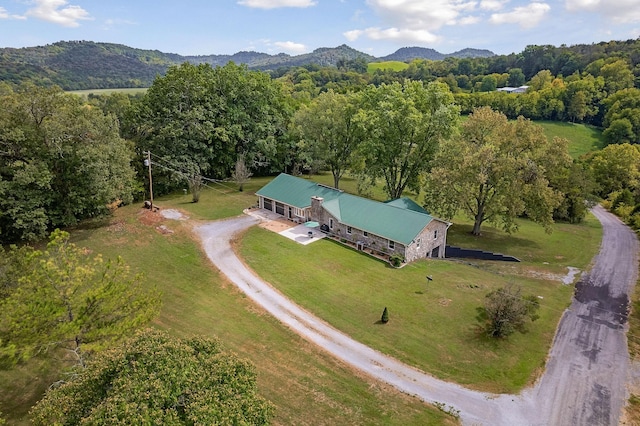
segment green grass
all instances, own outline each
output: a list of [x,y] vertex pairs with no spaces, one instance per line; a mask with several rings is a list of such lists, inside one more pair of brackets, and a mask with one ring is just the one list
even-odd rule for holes
[[[598,250],[602,233],[601,225],[593,215],[588,214],[581,224],[555,223],[551,234],[547,234],[542,227],[527,220],[517,219],[518,231],[510,235],[485,223],[481,229],[482,236],[478,237],[471,235],[472,223],[461,215],[453,219],[454,224],[449,230],[447,244],[482,249],[512,255],[525,262],[527,266],[562,267],[572,266],[582,268],[589,264],[594,254]],[[575,249],[580,246],[580,250]]]
[[[252,303],[213,268],[192,236],[189,226],[183,222],[162,219],[134,205],[118,210],[112,219],[88,224],[71,232],[74,242],[108,258],[120,255],[136,271],[144,274],[147,284],[157,286],[163,293],[163,305],[160,316],[153,325],[178,336],[198,335],[219,337],[228,349],[253,362],[257,367],[259,392],[276,405],[274,424],[286,425],[383,424],[397,425],[416,424],[455,424],[456,420],[434,408],[350,369],[299,337]],[[29,407],[52,381],[56,374],[40,375],[37,364],[26,371],[13,370],[0,373],[0,409],[12,424],[28,424],[25,414]],[[205,190],[198,204],[189,203],[189,196],[177,195],[155,200],[164,208],[178,208],[196,219],[208,219],[238,214],[256,201],[253,190],[261,185],[261,179],[255,179],[242,194],[232,188],[227,191]],[[31,398],[16,404],[13,399],[20,389],[8,391],[18,379],[31,386]],[[173,230],[173,234],[162,234],[156,229],[161,223]]]
[[89,94],[100,95],[108,95],[114,93],[122,93],[134,95],[141,93],[142,94],[146,93],[147,88],[117,88],[113,89],[90,89],[69,91],[67,92],[83,96],[88,96]]
[[395,72],[402,71],[408,68],[409,66],[407,63],[398,61],[385,61],[381,62],[369,62],[367,72],[371,74],[375,73],[376,70],[390,70]]
[[602,130],[595,127],[582,124],[578,124],[565,122],[549,121],[536,121],[535,123],[542,126],[548,139],[551,140],[556,136],[569,140],[569,154],[574,158],[578,158],[589,152],[599,150],[604,147],[604,140],[602,136]]
[[[323,240],[307,246],[301,246],[276,234],[257,228],[248,231],[240,246],[242,255],[250,266],[290,298],[360,341],[444,379],[491,392],[517,392],[534,380],[543,366],[560,317],[570,301],[573,288],[556,281],[543,279],[552,274],[564,274],[566,264],[584,269],[599,246],[600,230],[595,221],[591,219],[583,226],[556,226],[556,232],[550,236],[531,224],[522,222],[520,236],[507,238],[496,231],[489,232],[486,240],[477,239],[476,247],[501,247],[503,252],[527,257],[527,261],[519,264],[491,262],[460,262],[427,260],[414,263],[397,270],[329,240]],[[485,337],[478,329],[476,315],[486,293],[513,281],[523,286],[526,294],[541,296],[540,319],[531,325],[527,334],[515,334],[507,340],[498,341]],[[377,324],[385,306],[389,308],[391,321],[383,326]],[[454,232],[451,240],[465,240]],[[582,254],[577,254],[573,247],[581,247]],[[426,275],[433,276],[433,282],[427,282]]]
[[[602,135],[602,129],[589,125],[565,122],[553,121],[534,121],[534,123],[542,127],[547,138],[552,141],[555,136],[562,138],[566,138],[569,142],[568,150],[571,157],[577,159],[587,153],[603,149],[605,145],[604,139]],[[468,115],[463,115],[461,118],[462,122],[468,119]]]

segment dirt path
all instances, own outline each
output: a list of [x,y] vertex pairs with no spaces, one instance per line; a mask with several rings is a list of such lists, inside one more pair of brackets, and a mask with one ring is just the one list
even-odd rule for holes
[[535,387],[526,390],[520,395],[494,395],[468,390],[458,385],[442,381],[380,353],[352,339],[296,305],[248,270],[232,250],[230,241],[234,234],[259,222],[256,218],[245,216],[196,227],[208,257],[233,283],[257,303],[296,332],[343,361],[371,375],[427,402],[440,403],[459,411],[463,424],[484,425],[616,425],[625,399],[624,388],[628,366],[625,331],[627,294],[632,289],[637,273],[637,242],[634,234],[611,215],[598,208],[593,212],[603,224],[604,231],[602,247],[591,272],[582,279],[576,298],[562,318],[544,375]]

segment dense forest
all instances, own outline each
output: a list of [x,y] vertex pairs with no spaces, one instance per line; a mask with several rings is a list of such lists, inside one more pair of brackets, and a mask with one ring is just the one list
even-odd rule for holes
[[[372,56],[343,45],[333,48],[319,48],[310,53],[292,56],[282,53],[275,55],[256,52],[241,52],[231,55],[216,55],[184,56],[152,50],[137,49],[117,44],[86,41],[62,41],[50,45],[17,49],[13,48],[0,48],[0,81],[16,83],[28,80],[44,85],[57,85],[66,90],[139,87],[149,87],[157,75],[163,75],[170,66],[186,62],[194,64],[208,64],[212,66],[222,66],[229,62],[247,65],[250,69],[269,70],[285,69],[312,64],[319,66],[336,66],[338,61],[361,60],[365,63],[378,60]],[[402,49],[380,60],[444,59],[446,57],[463,57],[493,56],[492,52],[486,50],[468,49],[446,55],[434,50],[414,47]]]

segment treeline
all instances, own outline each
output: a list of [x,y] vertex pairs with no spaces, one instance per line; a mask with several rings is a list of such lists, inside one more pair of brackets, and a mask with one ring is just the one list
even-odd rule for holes
[[[474,116],[484,118],[472,121],[478,127],[466,130],[469,139],[485,125],[504,129],[487,140],[487,151],[503,145],[509,159],[514,145],[504,135],[511,135],[532,151],[518,162],[506,176],[519,176],[524,181],[505,183],[508,192],[496,198],[514,201],[510,206],[496,207],[497,212],[509,212],[510,217],[493,218],[510,230],[513,215],[527,215],[545,224],[554,219],[578,221],[585,215],[584,201],[628,190],[634,200],[624,199],[626,207],[640,201],[637,175],[621,175],[613,186],[603,170],[616,170],[616,158],[604,159],[607,150],[576,162],[566,158],[566,141],[555,141],[552,146],[564,146],[561,151],[548,148],[540,128],[526,124],[512,128],[499,118],[557,118],[571,116],[574,121],[593,122],[602,121],[609,144],[637,143],[640,132],[640,94],[629,62],[616,56],[591,62],[584,72],[567,77],[555,76],[548,69],[537,72],[528,82],[530,89],[526,94],[453,90],[446,78],[412,79],[393,72],[370,75],[350,70],[362,66],[361,59],[342,61],[339,68],[306,67],[289,70],[278,78],[231,63],[221,67],[185,64],[171,67],[165,75],[157,77],[145,95],[133,97],[119,93],[91,96],[85,101],[56,87],[40,87],[31,83],[0,86],[0,182],[0,240],[7,242],[42,238],[50,230],[106,214],[117,206],[145,196],[145,172],[142,161],[149,150],[152,154],[155,193],[164,194],[188,184],[195,203],[207,179],[236,179],[239,183],[252,174],[300,173],[330,170],[336,187],[346,171],[357,177],[360,191],[365,195],[373,183],[382,183],[389,198],[397,198],[405,192],[441,194],[426,202],[434,212],[446,204],[451,214],[456,203],[439,199],[444,193],[428,182],[446,183],[432,174],[433,163],[457,128],[460,113],[484,111],[483,106],[501,117],[484,112]],[[522,71],[510,71],[503,79],[522,78]],[[398,77],[387,82],[370,83],[382,75]],[[471,148],[461,143],[454,148],[479,153],[481,148]],[[534,197],[515,202],[514,194]],[[408,69],[421,67],[416,61]]]
[[[372,74],[360,72],[362,65],[358,60],[343,61],[340,68],[330,68],[311,65],[271,74],[290,85],[295,97],[312,99],[322,92],[329,90],[344,93],[362,89],[371,84],[376,86],[409,80],[427,82],[438,81],[448,85],[464,115],[481,106],[489,106],[513,119],[519,116],[535,120],[563,121],[588,124],[604,128],[604,135],[609,143],[638,142],[640,133],[640,90],[640,41],[599,43],[588,49],[584,46],[567,47],[529,46],[522,54],[484,58],[448,58],[442,61],[414,60],[403,71],[377,70]],[[504,87],[518,87],[528,85],[526,92],[516,94],[498,90]]]

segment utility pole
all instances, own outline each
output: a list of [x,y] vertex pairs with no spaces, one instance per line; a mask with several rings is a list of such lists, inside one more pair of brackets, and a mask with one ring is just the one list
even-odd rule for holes
[[147,158],[145,159],[145,163],[148,167],[149,180],[150,200],[151,203],[150,208],[153,213],[153,194],[152,177],[151,156],[150,150],[148,151],[147,152]]

